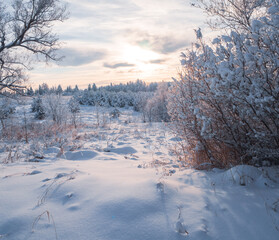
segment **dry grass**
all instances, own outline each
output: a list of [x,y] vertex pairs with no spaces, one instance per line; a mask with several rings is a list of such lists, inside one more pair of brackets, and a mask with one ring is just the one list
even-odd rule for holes
[[1,131],[1,138],[6,140],[15,141],[25,141],[26,137],[31,140],[43,138],[59,138],[61,135],[61,133],[67,133],[72,132],[74,135],[76,131],[77,131],[73,124],[62,124],[60,125],[54,122],[49,123],[43,122],[45,123],[40,123],[32,122],[27,125],[27,132],[25,131],[24,126],[16,124],[11,124]]
[[75,170],[71,172],[71,173],[60,176],[57,175],[53,180],[46,188],[39,198],[36,206],[38,207],[44,204],[49,196],[55,192],[60,186],[68,181],[70,181],[76,178],[76,172]]
[[19,146],[17,145],[11,144],[13,145],[7,146],[6,145],[6,149],[7,155],[3,162],[4,164],[17,162],[19,160],[20,156],[19,150]]
[[55,235],[55,239],[57,240],[58,239],[56,227],[54,219],[51,213],[47,210],[45,211],[36,217],[32,225],[32,232],[34,232],[37,225],[40,220],[43,216],[47,216],[47,217],[49,224],[53,223],[52,224],[54,228]]
[[[14,145],[17,143],[22,143],[22,142],[35,144],[40,143],[46,148],[53,145],[57,146],[63,150],[64,146],[74,141],[78,141],[81,137],[78,132],[82,126],[75,128],[75,126],[71,124],[67,124],[59,125],[54,122],[48,123],[37,123],[33,122],[27,126],[27,137],[26,132],[22,126],[16,125],[11,125],[5,129],[2,129],[1,133],[0,138],[1,139],[8,143],[10,142]],[[77,146],[73,147],[77,149]],[[25,140],[28,139],[28,141]]]
[[[197,166],[197,168],[201,168],[202,169],[203,167],[207,168],[207,166],[206,165],[214,167],[222,168],[226,168],[240,164],[240,158],[238,155],[236,150],[230,147],[229,147],[222,143],[218,143],[214,141],[207,141],[207,149],[198,150],[194,151],[193,159]],[[211,154],[211,158],[208,153],[209,151]]]
[[195,168],[201,170],[205,170],[210,169],[215,167],[220,168],[228,168],[242,163],[236,149],[230,147],[222,143],[218,143],[215,141],[206,141],[206,147],[200,148],[197,149],[196,145],[197,145],[196,141],[191,141],[191,145],[187,140],[183,140],[176,143],[171,150],[178,160],[184,167],[188,167]]
[[[25,124],[19,125],[20,124],[11,123],[4,129],[1,130],[0,135],[0,140],[3,144],[6,156],[3,163],[10,163],[18,161],[20,158],[24,158],[25,162],[27,160],[36,161],[36,159],[43,159],[44,157],[43,150],[54,146],[59,148],[62,154],[68,148],[73,151],[82,147],[83,138],[85,134],[80,130],[85,126],[80,125],[76,128],[74,125],[66,123],[60,125],[54,122],[37,122],[33,122],[28,124],[25,129]],[[21,145],[25,143],[25,146]]]

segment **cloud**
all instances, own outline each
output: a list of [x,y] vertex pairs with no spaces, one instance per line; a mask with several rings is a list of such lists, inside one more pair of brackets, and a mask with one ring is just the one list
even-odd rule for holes
[[129,39],[131,43],[147,49],[152,50],[158,53],[167,55],[167,54],[176,52],[190,45],[191,40],[187,39],[186,39],[184,35],[182,36],[176,35],[178,36],[174,36],[171,34],[151,34],[147,31],[140,30],[136,29],[127,29],[126,31],[125,29],[125,34]]
[[161,53],[166,54],[175,52],[179,50],[179,49],[186,48],[189,44],[189,42],[187,40],[183,39],[176,39],[172,37],[163,37],[161,38],[155,38],[155,40],[152,45],[154,50]]
[[[57,54],[65,56],[64,60],[59,63],[56,67],[45,70],[45,66],[36,71],[44,73],[39,76],[34,77],[30,80],[40,82],[44,79],[54,78],[54,84],[71,81],[74,86],[77,78],[84,83],[97,79],[102,84],[108,83],[113,79],[120,82],[140,78],[153,81],[160,79],[164,79],[169,76],[176,74],[176,69],[179,64],[179,55],[195,38],[193,29],[202,27],[203,19],[201,10],[191,7],[186,3],[191,0],[85,0],[62,0],[68,4],[68,9],[70,13],[70,18],[66,21],[62,23],[56,23],[54,26],[54,33],[58,33],[62,43],[66,43],[65,47]],[[131,47],[135,50],[135,54],[124,52]],[[104,74],[105,70],[110,73]]]
[[132,67],[136,66],[134,64],[124,63],[118,63],[114,64],[104,63],[103,67],[104,65],[104,67],[114,69],[122,67]]
[[64,56],[63,60],[58,63],[58,65],[63,66],[79,66],[91,63],[105,58],[106,54],[104,51],[97,50],[91,49],[86,49],[81,50],[74,48],[63,48],[59,50],[58,54]]
[[152,60],[148,63],[155,64],[162,64],[167,61],[165,60],[167,59],[159,59],[155,60]]

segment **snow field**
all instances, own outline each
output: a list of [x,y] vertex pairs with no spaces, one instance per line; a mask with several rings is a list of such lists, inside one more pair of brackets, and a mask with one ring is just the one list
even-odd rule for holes
[[[43,159],[24,162],[23,159],[31,159],[21,151],[20,161],[0,165],[0,239],[17,240],[22,239],[35,240],[40,239],[95,240],[149,240],[196,239],[201,240],[212,239],[260,239],[278,239],[279,212],[278,168],[268,168],[262,169],[246,166],[240,166],[227,170],[200,171],[180,168],[170,150],[175,138],[162,123],[147,124],[141,123],[140,116],[129,110],[123,110],[119,119],[107,119],[104,127],[95,127],[96,113],[94,107],[82,107],[81,122],[86,123],[75,143],[76,149],[71,145],[65,145],[62,152],[58,144],[41,149]],[[0,154],[1,159],[6,158],[4,149]],[[109,109],[101,109],[106,114]]]

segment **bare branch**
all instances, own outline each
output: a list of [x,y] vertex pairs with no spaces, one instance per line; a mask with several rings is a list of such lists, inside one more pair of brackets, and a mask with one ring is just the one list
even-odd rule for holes
[[5,88],[9,89],[13,91],[20,88],[18,83],[23,82],[26,74],[25,71],[30,69],[29,65],[32,61],[34,55],[38,57],[43,56],[46,62],[50,60],[57,61],[61,58],[56,57],[56,51],[60,46],[59,39],[56,34],[52,33],[53,24],[64,21],[68,18],[68,14],[66,10],[66,6],[59,0],[13,0],[12,8],[6,8],[0,1],[0,85],[0,95]]

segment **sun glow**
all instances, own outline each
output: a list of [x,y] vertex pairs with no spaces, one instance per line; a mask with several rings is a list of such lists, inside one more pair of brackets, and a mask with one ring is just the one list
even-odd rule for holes
[[127,62],[135,64],[144,63],[148,64],[151,61],[160,58],[160,55],[150,50],[142,48],[138,46],[134,46],[130,45],[125,47],[123,51],[123,60],[127,61]]

